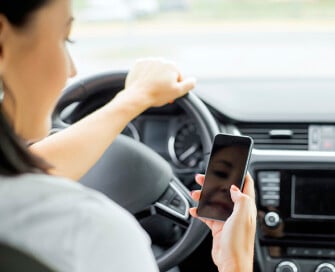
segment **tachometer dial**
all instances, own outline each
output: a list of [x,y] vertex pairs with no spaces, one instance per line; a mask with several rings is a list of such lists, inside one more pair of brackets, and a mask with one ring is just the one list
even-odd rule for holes
[[203,153],[201,140],[194,123],[185,123],[178,129],[174,137],[171,137],[169,144],[169,150],[173,161],[177,166],[181,167],[185,167],[193,168],[197,167],[201,165],[203,160]]

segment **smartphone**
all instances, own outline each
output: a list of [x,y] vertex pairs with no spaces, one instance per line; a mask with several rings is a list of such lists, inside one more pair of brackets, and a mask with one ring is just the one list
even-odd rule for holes
[[234,206],[230,194],[230,187],[234,184],[243,191],[244,182],[253,146],[253,139],[247,136],[239,136],[227,134],[216,134],[213,144],[206,171],[204,183],[198,205],[197,212],[200,217],[217,220],[224,221],[231,215]]

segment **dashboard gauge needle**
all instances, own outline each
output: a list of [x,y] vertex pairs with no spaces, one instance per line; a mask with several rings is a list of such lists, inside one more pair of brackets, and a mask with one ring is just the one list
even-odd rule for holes
[[190,147],[179,156],[180,161],[184,161],[185,160],[196,151],[197,151],[197,150],[199,146],[198,144],[194,144]]

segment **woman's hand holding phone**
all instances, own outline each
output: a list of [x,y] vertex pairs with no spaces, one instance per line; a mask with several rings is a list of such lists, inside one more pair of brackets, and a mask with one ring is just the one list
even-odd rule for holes
[[197,212],[198,216],[200,217],[222,221],[226,221],[233,211],[234,204],[231,198],[230,193],[231,185],[234,185],[243,191],[244,181],[253,147],[253,141],[251,137],[220,133],[215,136],[206,171],[204,183],[202,187],[202,192],[199,200]]
[[[190,208],[190,214],[194,217],[198,218],[203,222],[211,229],[213,237],[212,257],[220,272],[241,271],[248,272],[253,270],[253,265],[254,245],[256,226],[256,216],[257,212],[255,202],[254,182],[251,176],[247,173],[244,183],[243,193],[234,185],[231,186],[230,191],[231,199],[233,200],[234,204],[233,212],[225,222],[221,221],[197,217],[197,208]],[[192,197],[195,201],[199,201],[202,190],[192,191]],[[196,175],[196,181],[199,185],[203,186],[205,175]]]

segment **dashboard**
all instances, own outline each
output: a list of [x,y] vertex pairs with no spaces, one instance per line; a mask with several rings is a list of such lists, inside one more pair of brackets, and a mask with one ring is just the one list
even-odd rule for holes
[[[257,267],[254,271],[321,272],[335,271],[335,114],[333,104],[335,80],[291,80],[258,81],[252,80],[202,83],[196,93],[201,97],[216,119],[222,132],[247,135],[254,139],[255,145],[251,159],[249,170],[256,182],[258,214],[258,223],[256,245]],[[168,160],[187,187],[193,188],[193,173],[205,171],[205,163],[202,159],[201,139],[193,122],[186,114],[168,106],[169,109],[161,109],[157,112],[147,112],[130,124],[137,132],[134,137],[151,147]],[[128,126],[126,134],[132,130]]]
[[333,104],[335,79],[253,79],[204,82],[197,94],[205,101],[220,124],[228,133],[249,135],[254,139],[255,145],[251,159],[249,170],[255,180],[257,199],[258,223],[255,249],[259,271],[292,272],[322,272],[335,271],[335,114]]
[[[254,138],[254,149],[250,160],[249,171],[255,180],[258,215],[258,223],[255,246],[255,271],[268,272],[335,272],[335,109],[333,105],[335,100],[335,79],[221,79],[219,80],[200,81],[195,92],[204,102],[218,123],[221,132],[239,135],[246,135]],[[150,109],[129,123],[122,133],[150,147],[169,162],[178,178],[191,190],[198,188],[194,181],[194,174],[205,172],[206,165],[204,152],[197,127],[191,117],[174,103],[163,107]],[[84,103],[71,109],[70,124],[107,102],[106,98],[92,102]],[[197,258],[191,255],[193,266]],[[210,257],[210,251],[207,247],[206,254]],[[67,119],[65,109],[63,119]]]

